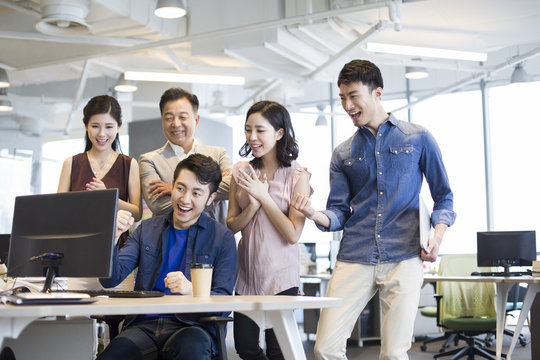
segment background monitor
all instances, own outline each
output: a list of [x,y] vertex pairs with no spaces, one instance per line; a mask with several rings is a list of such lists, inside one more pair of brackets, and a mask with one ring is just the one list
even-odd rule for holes
[[494,231],[490,232],[477,232],[477,256],[478,266],[500,266],[504,267],[504,273],[509,273],[509,266],[527,266],[532,265],[532,261],[536,260],[537,256],[536,251],[536,238],[535,231]]
[[[45,276],[44,265],[48,265],[56,271],[52,276],[75,277],[107,277],[111,275],[118,193],[117,188],[97,191],[86,191],[41,195],[20,196],[16,198],[8,259],[8,276],[14,277],[35,276]],[[45,292],[48,280],[52,281],[47,274]]]

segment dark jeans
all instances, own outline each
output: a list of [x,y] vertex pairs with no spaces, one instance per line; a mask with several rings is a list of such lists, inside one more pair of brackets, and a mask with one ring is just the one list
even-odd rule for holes
[[157,318],[134,323],[119,333],[96,359],[101,360],[116,360],[121,359],[140,360],[161,359],[192,360],[211,359],[216,352],[210,334],[201,327],[185,325],[172,318]]
[[[234,334],[235,348],[241,359],[248,360],[280,360],[284,359],[276,337],[272,329],[265,329],[266,349],[266,355],[259,345],[259,334],[260,328],[255,322],[248,317],[240,313],[236,312],[234,314]],[[294,296],[298,295],[298,287],[294,287],[277,294],[275,295],[290,295]]]

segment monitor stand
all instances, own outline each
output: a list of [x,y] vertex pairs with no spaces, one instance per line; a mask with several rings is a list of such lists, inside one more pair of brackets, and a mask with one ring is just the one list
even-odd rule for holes
[[62,263],[63,255],[62,253],[47,253],[41,258],[42,264],[46,278],[43,288],[40,292],[47,293],[51,292],[51,288],[55,278],[59,273],[59,267]]

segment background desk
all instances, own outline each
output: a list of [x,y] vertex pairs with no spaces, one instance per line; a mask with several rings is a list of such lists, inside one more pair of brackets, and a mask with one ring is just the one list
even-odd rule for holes
[[268,328],[273,327],[280,346],[286,359],[306,359],[295,318],[294,320],[293,309],[319,308],[337,306],[342,305],[342,300],[337,298],[297,296],[212,296],[206,299],[196,298],[189,296],[176,296],[170,295],[165,297],[132,299],[118,298],[100,298],[94,304],[74,305],[26,306],[0,305],[0,342],[5,338],[17,338],[24,328],[33,321],[42,317],[61,316],[75,316],[127,314],[221,312],[238,311],[250,317],[262,328]]
[[425,275],[424,282],[441,281],[485,282],[493,282],[496,286],[496,306],[497,318],[496,341],[496,355],[497,359],[501,359],[503,337],[503,333],[505,324],[506,310],[506,305],[510,288],[517,283],[527,283],[527,290],[524,301],[523,307],[520,314],[513,339],[505,359],[510,359],[524,321],[538,291],[540,291],[540,277],[522,276],[505,277],[483,276],[447,276]]

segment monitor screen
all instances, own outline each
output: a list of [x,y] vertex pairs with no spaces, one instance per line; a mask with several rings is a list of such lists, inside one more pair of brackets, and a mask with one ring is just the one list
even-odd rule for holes
[[60,262],[55,265],[55,276],[72,277],[107,277],[111,275],[118,192],[117,188],[97,191],[85,191],[40,195],[20,196],[15,199],[14,213],[8,259],[8,276],[14,277],[33,276],[45,276],[43,260],[60,258]]
[[532,265],[532,261],[537,259],[536,248],[536,240],[535,231],[494,231],[490,232],[477,232],[477,256],[478,266],[500,266],[504,267],[507,273],[510,266],[527,266]]

